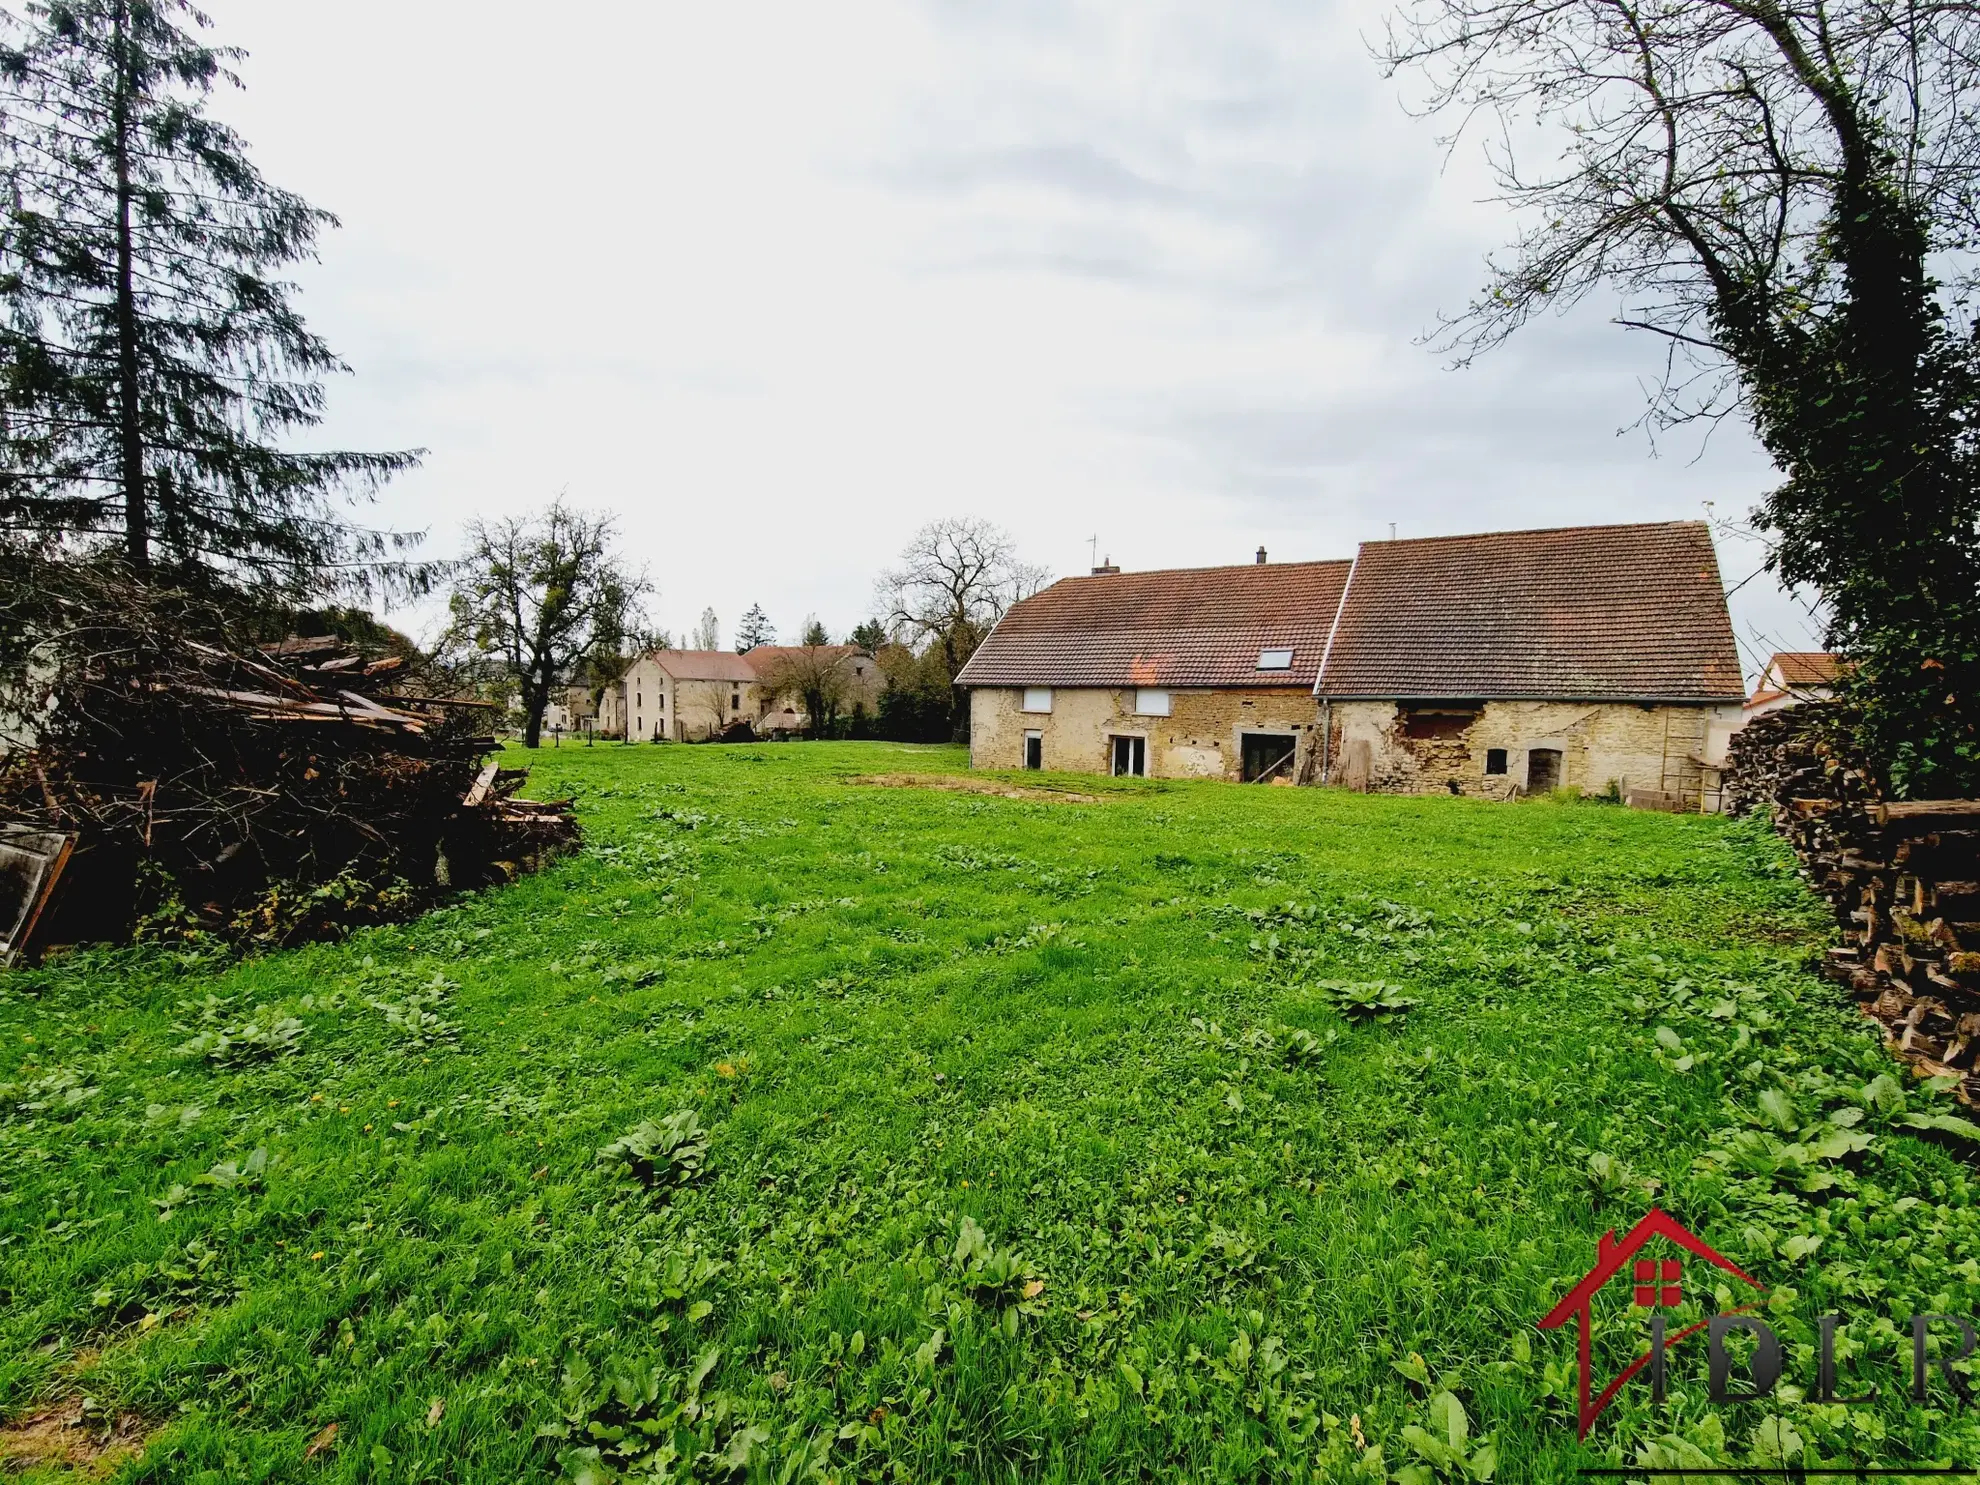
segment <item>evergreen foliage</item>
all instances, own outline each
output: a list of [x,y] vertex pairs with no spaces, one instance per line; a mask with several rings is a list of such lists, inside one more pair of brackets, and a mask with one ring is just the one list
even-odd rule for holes
[[757,646],[774,643],[776,638],[775,629],[759,604],[752,604],[741,619],[736,636],[736,653],[746,653]]
[[919,653],[904,645],[885,645],[877,656],[885,685],[879,698],[875,730],[878,736],[895,741],[931,743],[949,741],[955,731],[959,713],[950,672],[942,649],[932,644]]
[[313,257],[317,235],[336,219],[260,177],[239,137],[207,113],[207,100],[241,54],[205,40],[207,18],[182,0],[43,0],[18,19],[0,11],[0,386],[0,532],[51,557],[116,543],[133,571],[165,570],[178,581],[271,589],[295,596],[427,583],[433,570],[403,562],[414,536],[361,529],[348,520],[340,496],[367,494],[418,460],[418,453],[294,452],[285,438],[322,420],[324,377],[346,368],[297,313],[283,268]]

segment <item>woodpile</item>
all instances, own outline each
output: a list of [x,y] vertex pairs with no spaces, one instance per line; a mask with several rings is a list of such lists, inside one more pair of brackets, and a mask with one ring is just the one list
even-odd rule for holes
[[1857,993],[1865,1011],[1884,1026],[1889,1044],[1922,1076],[1958,1076],[1963,1100],[1980,1104],[1980,800],[1886,801],[1869,769],[1846,757],[1830,737],[1824,706],[1812,703],[1771,714],[1749,724],[1733,737],[1726,788],[1729,813],[1745,813],[1762,804],[1772,806],[1774,824],[1795,849],[1811,886],[1831,905],[1844,942],[1827,953],[1827,969]]
[[33,744],[0,760],[0,953],[8,961],[34,945],[198,932],[265,944],[289,943],[417,914],[448,893],[506,881],[577,845],[578,831],[567,804],[521,799],[526,771],[498,767],[489,706],[407,687],[400,656],[364,657],[333,638],[298,638],[258,647],[217,643],[124,615],[114,623],[93,618],[51,637],[29,695],[12,709],[33,718]]

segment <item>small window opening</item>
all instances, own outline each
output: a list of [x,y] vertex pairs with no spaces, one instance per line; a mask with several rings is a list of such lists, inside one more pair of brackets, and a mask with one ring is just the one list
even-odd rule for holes
[[1052,689],[1048,687],[1025,688],[1023,694],[1021,710],[1027,713],[1050,713],[1052,709]]
[[1112,737],[1111,760],[1111,771],[1114,776],[1130,776],[1139,777],[1145,775],[1145,739],[1137,735],[1116,735]]
[[1024,735],[1023,764],[1024,769],[1033,771],[1042,770],[1042,731],[1027,731]]
[[1261,671],[1282,670],[1290,670],[1292,666],[1294,651],[1290,649],[1266,649],[1259,653],[1256,668]]
[[1165,690],[1141,689],[1136,691],[1135,711],[1136,715],[1160,716],[1165,717],[1171,714],[1170,694]]
[[1486,753],[1485,771],[1487,775],[1505,775],[1508,771],[1508,751],[1503,748],[1489,748]]

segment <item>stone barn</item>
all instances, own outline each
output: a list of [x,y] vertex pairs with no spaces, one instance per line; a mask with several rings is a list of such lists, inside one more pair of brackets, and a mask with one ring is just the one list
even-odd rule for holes
[[1710,533],[1702,523],[1658,523],[1365,543],[1352,561],[1242,566],[1132,573],[1106,569],[1058,583],[1012,608],[960,675],[970,693],[973,766],[1317,783],[1388,792],[1445,792],[1490,797],[1563,788],[1599,793],[1613,784],[1640,803],[1695,809],[1701,804],[1708,726],[1738,712],[1744,689]]
[[1324,781],[1387,792],[1447,792],[1495,797],[1564,788],[1595,794],[1613,786],[1641,804],[1700,808],[1709,728],[1738,714],[1745,690],[1709,527],[1681,522],[1549,530],[1367,543],[1358,550],[1314,689],[1325,731],[1319,774]]

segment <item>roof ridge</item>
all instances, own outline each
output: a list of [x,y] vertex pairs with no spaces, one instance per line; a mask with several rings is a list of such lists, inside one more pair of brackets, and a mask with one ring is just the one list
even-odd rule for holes
[[1546,536],[1585,532],[1589,533],[1684,528],[1697,528],[1709,530],[1709,523],[1701,520],[1666,520],[1662,521],[1566,525],[1553,527],[1495,530],[1421,537],[1376,539],[1364,542],[1360,545],[1378,547],[1473,541],[1494,537]]
[[1353,558],[1313,559],[1295,562],[1243,563],[1212,566],[1187,566],[1151,569],[1133,569],[1112,573],[1072,574],[1056,579],[1044,592],[1063,583],[1187,574],[1207,574],[1235,571],[1252,572],[1262,569],[1269,572],[1283,572],[1294,569],[1352,565]]

